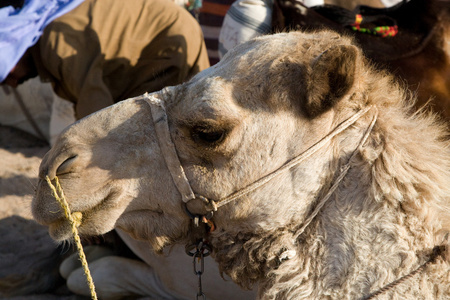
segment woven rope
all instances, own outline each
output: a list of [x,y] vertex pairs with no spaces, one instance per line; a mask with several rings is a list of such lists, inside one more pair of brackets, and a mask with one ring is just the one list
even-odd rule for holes
[[435,262],[438,257],[443,256],[446,251],[447,246],[443,245],[438,245],[433,248],[430,258],[416,269],[408,274],[400,278],[381,288],[375,292],[361,299],[362,300],[371,300],[376,298],[381,295],[415,276],[420,273],[424,272],[427,266]]
[[76,244],[80,260],[83,267],[84,271],[90,291],[93,300],[97,300],[97,297],[94,284],[88,265],[86,257],[84,253],[82,244],[79,236],[77,227],[81,225],[82,214],[80,212],[76,212],[72,214],[69,207],[67,202],[62,188],[57,177],[55,175],[55,185],[53,185],[49,177],[46,175],[46,180],[48,184],[52,191],[52,193],[55,198],[61,206],[64,212],[66,218],[69,222],[71,226],[71,230]]
[[335,191],[350,169],[351,167],[351,162],[361,148],[367,140],[377,120],[378,116],[378,111],[376,107],[374,107],[375,111],[373,118],[371,122],[364,135],[353,152],[348,161],[346,165],[341,168],[341,172],[334,183],[328,191],[326,195],[320,200],[309,217],[305,221],[302,227],[296,232],[295,237],[296,239],[303,233],[306,228],[319,213],[324,205]]

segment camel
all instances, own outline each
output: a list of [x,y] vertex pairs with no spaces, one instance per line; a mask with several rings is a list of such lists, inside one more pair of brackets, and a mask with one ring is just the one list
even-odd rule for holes
[[[449,241],[450,225],[450,151],[446,124],[430,111],[414,109],[410,94],[390,74],[373,68],[352,39],[331,31],[293,32],[255,38],[236,47],[216,65],[198,74],[187,83],[123,101],[86,117],[65,130],[42,161],[36,194],[32,204],[33,217],[40,223],[48,226],[51,237],[57,241],[71,240],[70,228],[45,179],[59,180],[72,211],[83,214],[79,231],[82,236],[99,235],[116,228],[127,243],[143,260],[137,273],[148,272],[170,297],[206,296],[211,299],[246,299],[238,289],[232,291],[238,296],[224,296],[226,281],[205,282],[209,277],[222,273],[242,288],[254,290],[255,299],[419,299],[450,299],[450,271]],[[108,270],[109,289],[114,278],[121,278],[133,289],[133,267],[113,269],[113,257],[102,266]],[[192,272],[192,258],[186,255],[183,262],[178,254],[185,244],[195,263],[206,261],[204,275]],[[199,291],[187,281],[176,281],[181,278],[203,279]],[[170,246],[179,261],[166,265],[164,260],[171,261]],[[216,264],[202,258],[210,253]],[[99,281],[96,288],[107,290]],[[153,255],[150,248],[163,256]],[[209,284],[216,287],[206,292]]]

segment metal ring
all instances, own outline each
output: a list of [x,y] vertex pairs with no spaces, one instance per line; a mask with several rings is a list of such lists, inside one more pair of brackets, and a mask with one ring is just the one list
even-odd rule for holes
[[[197,250],[197,246],[196,244],[192,244],[190,245],[186,245],[185,247],[185,251],[187,255],[191,256],[191,257],[195,255],[195,252],[196,254],[198,250]],[[194,250],[195,249],[196,251],[192,252],[192,250]]]
[[200,241],[200,242],[196,244],[186,245],[185,248],[185,253],[190,256],[192,257],[197,255],[197,253],[202,252],[204,258],[210,255],[212,251],[211,247],[207,244],[203,243],[203,241]]
[[198,216],[197,216],[191,213],[187,207],[187,203],[183,203],[183,206],[186,213],[189,217],[189,218],[194,219],[197,217],[200,217]]
[[[183,206],[186,213],[190,218],[194,220],[196,218],[202,219],[200,218],[204,217],[208,220],[209,220],[213,217],[214,213],[213,211],[208,211],[206,215],[202,215],[196,214],[191,213],[187,207],[187,203],[183,203]],[[193,199],[194,200],[198,198]]]

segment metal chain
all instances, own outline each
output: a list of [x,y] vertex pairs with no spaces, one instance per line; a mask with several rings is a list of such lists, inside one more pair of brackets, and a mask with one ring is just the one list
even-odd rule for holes
[[[206,244],[204,240],[200,240],[196,245],[194,244],[186,247],[186,252],[188,255],[193,257],[193,269],[194,273],[198,278],[198,288],[196,296],[196,300],[202,299],[206,300],[206,297],[202,289],[202,282],[201,277],[204,272],[204,258],[210,255],[212,249]],[[195,248],[195,252],[191,252],[194,250]]]
[[[202,284],[201,277],[204,272],[204,256],[202,252],[197,250],[194,255],[193,258],[193,264],[194,274],[197,275],[198,279],[198,289],[196,297],[197,300],[201,297],[205,300],[206,300],[206,297],[202,290]],[[200,265],[200,270],[197,269],[198,265]]]

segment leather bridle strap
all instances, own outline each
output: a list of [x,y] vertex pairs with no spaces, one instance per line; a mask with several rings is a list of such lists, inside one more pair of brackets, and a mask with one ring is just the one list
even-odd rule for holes
[[[276,170],[241,189],[225,197],[218,200],[213,200],[194,193],[183,169],[171,137],[168,124],[168,118],[165,109],[163,100],[155,96],[157,93],[147,94],[134,98],[144,100],[150,105],[152,117],[162,154],[176,186],[181,195],[183,203],[186,203],[194,199],[199,199],[205,203],[209,211],[216,211],[218,207],[225,205],[253,191],[287,170],[299,164],[324,146],[334,137],[355,123],[362,116],[372,109],[372,106],[365,107],[337,126],[328,134],[305,151],[296,157],[288,161]],[[164,90],[158,93],[158,94],[164,93]]]
[[[177,188],[182,197],[182,201],[186,203],[196,198],[183,169],[171,137],[168,125],[168,119],[164,105],[164,101],[154,96],[156,93],[149,94],[147,93],[140,97],[150,105],[152,117],[159,145],[163,156],[170,173]],[[163,89],[160,93],[164,93]]]

